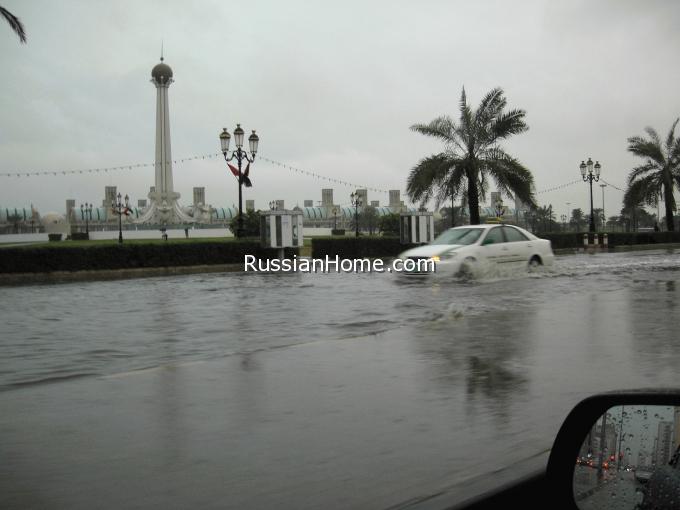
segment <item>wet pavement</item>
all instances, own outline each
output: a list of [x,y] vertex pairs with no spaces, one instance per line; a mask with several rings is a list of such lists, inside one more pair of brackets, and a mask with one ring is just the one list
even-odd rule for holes
[[519,272],[487,275],[477,282],[401,280],[388,274],[269,275],[219,274],[4,288],[1,296],[0,357],[0,507],[100,508],[260,508],[273,505],[289,508],[387,508],[479,475],[488,475],[488,488],[495,487],[494,471],[515,465],[520,478],[522,461],[548,449],[565,415],[578,400],[592,393],[612,389],[678,384],[680,256],[664,252],[559,257],[554,269],[532,275]]

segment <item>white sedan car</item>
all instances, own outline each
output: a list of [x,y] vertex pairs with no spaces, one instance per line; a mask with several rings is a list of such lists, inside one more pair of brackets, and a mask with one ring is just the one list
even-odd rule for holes
[[[435,272],[444,274],[476,276],[482,271],[494,266],[531,268],[543,265],[548,266],[553,265],[554,259],[550,241],[538,238],[529,232],[516,226],[499,224],[489,224],[487,225],[474,225],[451,228],[444,232],[431,243],[408,250],[398,257],[403,260],[406,274],[430,274],[432,264],[427,265],[426,261],[434,262]],[[407,258],[414,262],[406,263]]]

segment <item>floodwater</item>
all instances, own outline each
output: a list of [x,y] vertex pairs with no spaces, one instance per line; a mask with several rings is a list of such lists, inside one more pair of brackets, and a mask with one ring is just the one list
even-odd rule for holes
[[1,508],[264,508],[405,508],[430,495],[446,490],[461,499],[469,495],[461,486],[474,479],[486,490],[500,484],[499,470],[521,477],[526,471],[526,461],[547,451],[565,415],[582,397],[605,390],[679,385],[680,347],[680,256],[671,252],[559,256],[554,267],[532,275],[521,271],[490,275],[473,282],[404,280],[389,274],[216,274],[3,288],[0,297],[0,500]]

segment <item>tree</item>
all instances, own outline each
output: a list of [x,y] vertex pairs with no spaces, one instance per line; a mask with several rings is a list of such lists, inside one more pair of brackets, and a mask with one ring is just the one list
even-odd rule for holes
[[[243,214],[243,227],[244,237],[258,237],[260,234],[260,215],[258,211],[249,210]],[[229,228],[232,233],[236,234],[238,227],[238,215],[230,220]]]
[[[594,225],[596,226],[596,230],[602,223],[603,218],[602,216],[603,210],[600,208],[594,208],[593,211],[594,221]],[[589,214],[585,216],[585,219],[586,223],[590,224],[590,216]]]
[[[441,216],[441,220],[439,220],[440,228],[435,227],[435,230],[440,231],[462,224],[463,218],[464,218],[462,208],[461,206],[454,206],[453,208],[449,207],[444,207],[439,210]],[[453,209],[453,215],[451,214]]]
[[624,195],[624,204],[625,208],[636,207],[643,203],[656,206],[660,198],[664,200],[667,231],[674,231],[673,212],[677,209],[673,194],[675,186],[680,186],[680,137],[675,137],[675,129],[680,119],[676,119],[663,143],[654,129],[648,126],[645,130],[649,138],[645,138],[638,136],[628,138],[628,151],[644,159],[645,163],[636,167],[629,173],[628,186]]
[[544,232],[548,232],[552,231],[552,224],[555,220],[555,216],[551,205],[547,206],[542,206],[536,209],[535,214],[535,221],[539,222],[540,225]]
[[379,218],[378,225],[378,232],[384,235],[393,235],[398,236],[400,233],[400,214],[389,213]]
[[457,123],[447,116],[438,117],[428,124],[414,124],[412,130],[441,140],[445,145],[444,151],[422,159],[410,172],[407,184],[407,193],[412,201],[424,203],[435,197],[436,207],[447,198],[453,199],[460,194],[466,194],[470,212],[470,224],[480,224],[479,205],[480,197],[484,199],[488,178],[493,178],[498,190],[510,197],[515,196],[530,206],[535,206],[533,191],[534,183],[532,173],[498,144],[513,135],[525,132],[529,128],[524,121],[525,111],[517,109],[505,111],[507,103],[501,88],[492,89],[482,100],[475,111],[468,105],[464,87],[460,101],[460,117]]
[[570,221],[570,225],[573,225],[576,229],[577,233],[581,231],[581,226],[584,222],[584,214],[581,208],[576,208],[578,209],[573,209]]
[[14,15],[6,9],[0,6],[0,14],[9,24],[12,29],[17,35],[19,38],[21,43],[26,44],[27,40],[24,27],[21,21]]
[[361,230],[368,231],[369,235],[373,235],[374,231],[378,230],[378,214],[376,208],[372,206],[366,206],[359,214],[359,225]]
[[14,213],[7,216],[7,221],[12,224],[14,229],[14,233],[19,233],[19,225],[23,220],[24,219],[22,215],[15,213]]

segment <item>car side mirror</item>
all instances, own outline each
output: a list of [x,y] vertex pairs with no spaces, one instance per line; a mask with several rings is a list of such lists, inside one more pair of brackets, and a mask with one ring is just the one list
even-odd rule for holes
[[568,508],[588,509],[607,508],[633,509],[642,508],[680,508],[680,389],[674,390],[650,390],[604,393],[586,399],[578,404],[566,418],[556,437],[548,462],[547,477],[554,500],[566,502]]

